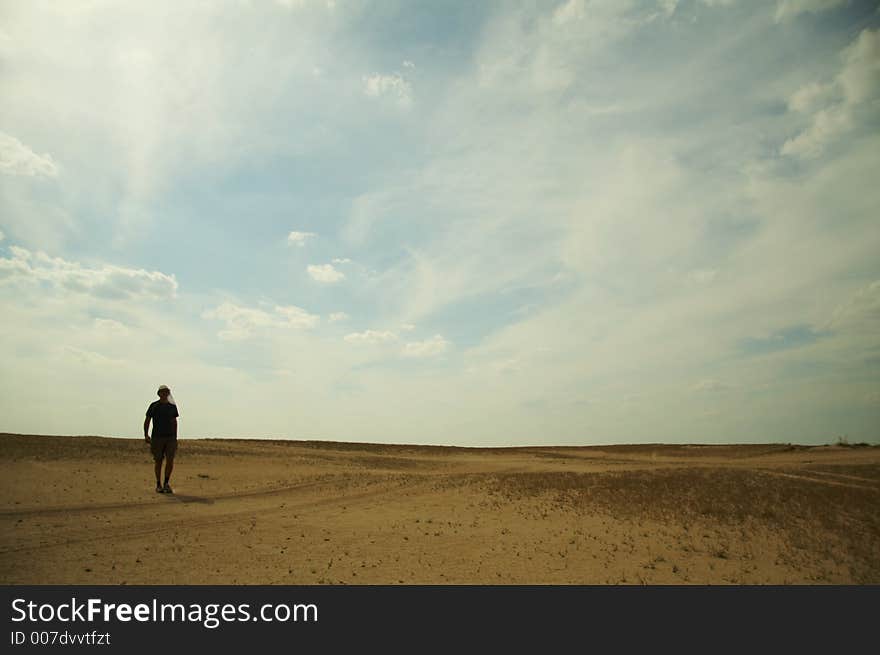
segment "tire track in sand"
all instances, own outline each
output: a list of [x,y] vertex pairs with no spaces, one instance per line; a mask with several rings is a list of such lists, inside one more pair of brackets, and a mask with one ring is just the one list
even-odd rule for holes
[[[64,506],[36,507],[8,510],[0,510],[0,518],[28,518],[47,515],[92,512],[126,509],[151,509],[157,507],[157,502],[163,502],[157,498],[150,501],[75,505]],[[183,494],[170,496],[185,503],[191,502],[210,504],[221,501],[283,494],[292,491],[318,487],[332,483],[324,480],[245,492],[233,492],[211,496],[202,497]]]
[[809,482],[816,484],[830,486],[837,486],[850,488],[877,493],[880,493],[880,488],[835,480],[814,478],[809,476],[766,469],[753,469],[759,472],[769,475]]
[[[200,518],[159,516],[148,522],[132,525],[107,529],[74,529],[61,538],[49,542],[22,544],[9,548],[0,547],[0,556],[16,553],[23,553],[100,541],[123,541],[183,528],[190,529],[214,527],[238,522],[245,518],[278,512],[280,508],[276,506],[259,508],[251,508],[217,516]],[[289,505],[285,505],[284,510],[305,507],[321,507],[373,498],[405,489],[411,490],[426,486],[430,483],[429,479],[416,482],[406,482],[385,486],[380,489],[371,489],[360,492],[340,495],[329,498],[302,498]],[[246,493],[229,497],[225,500],[250,499],[256,496],[278,495],[282,491],[273,491]],[[306,486],[319,487],[318,482]],[[304,485],[295,487],[291,490],[300,490]],[[157,507],[151,503],[150,507]]]

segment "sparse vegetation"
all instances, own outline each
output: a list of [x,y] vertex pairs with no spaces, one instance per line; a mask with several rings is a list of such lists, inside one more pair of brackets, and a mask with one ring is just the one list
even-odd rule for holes
[[[848,471],[856,470],[862,483],[850,485],[845,478],[810,477],[798,469],[776,471],[734,468],[694,467],[612,473],[583,473],[553,472],[501,474],[495,477],[496,490],[510,500],[526,496],[539,496],[549,499],[558,510],[575,508],[582,513],[601,512],[612,516],[633,519],[647,517],[655,520],[685,524],[695,521],[709,521],[728,526],[762,525],[783,533],[797,548],[838,559],[841,551],[854,560],[856,579],[861,582],[880,579],[880,514],[877,510],[880,490],[880,466],[844,467]],[[717,558],[726,559],[729,555],[728,549],[720,548],[714,553]]]

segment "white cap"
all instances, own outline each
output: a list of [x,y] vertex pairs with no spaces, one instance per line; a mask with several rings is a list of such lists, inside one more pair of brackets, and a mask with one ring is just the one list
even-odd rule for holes
[[173,396],[170,392],[170,388],[165,384],[159,386],[157,393],[158,393],[164,390],[169,392],[168,397],[168,402],[176,406],[176,402]]

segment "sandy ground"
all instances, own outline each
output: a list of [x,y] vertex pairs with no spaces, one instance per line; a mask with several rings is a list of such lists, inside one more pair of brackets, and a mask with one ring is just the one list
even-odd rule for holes
[[0,434],[0,583],[11,584],[699,584],[880,583],[880,447],[725,446],[641,446],[485,449],[243,440],[181,440],[173,480],[176,495],[155,494],[148,447],[140,440]]

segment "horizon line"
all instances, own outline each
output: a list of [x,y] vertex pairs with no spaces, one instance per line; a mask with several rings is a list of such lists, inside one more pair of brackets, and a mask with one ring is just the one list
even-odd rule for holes
[[[199,436],[180,439],[186,441],[246,441],[285,442],[303,444],[328,444],[430,448],[452,448],[466,450],[540,449],[552,448],[557,449],[573,449],[615,447],[639,447],[654,446],[659,447],[680,446],[703,447],[743,447],[766,446],[785,446],[803,448],[831,447],[835,446],[846,447],[880,447],[880,442],[876,441],[849,442],[844,439],[825,443],[806,443],[790,441],[746,442],[720,442],[716,443],[696,442],[625,442],[576,444],[528,444],[522,445],[470,446],[442,443],[414,443],[355,441],[344,441],[328,439],[271,437],[215,437]],[[75,434],[71,435],[0,432],[0,437],[43,437],[66,438],[90,438],[128,440],[141,440],[141,437],[100,435],[96,434]]]

